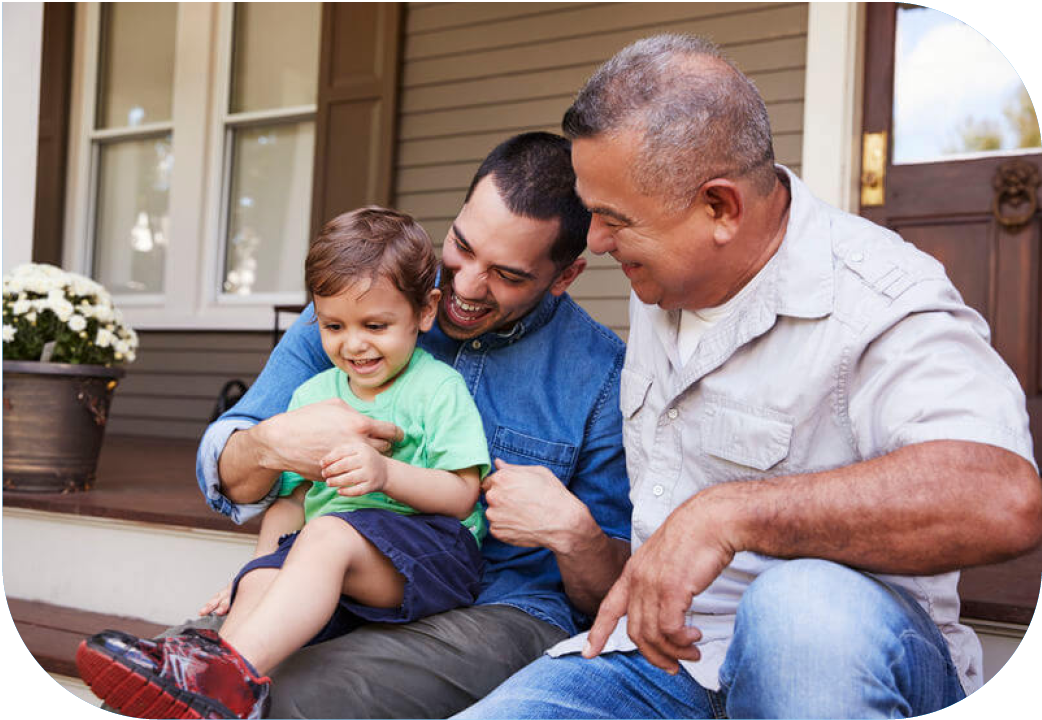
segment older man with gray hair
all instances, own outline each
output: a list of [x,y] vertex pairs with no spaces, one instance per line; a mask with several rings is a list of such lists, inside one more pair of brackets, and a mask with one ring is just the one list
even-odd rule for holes
[[632,284],[631,329],[621,386],[625,450],[634,506],[631,560],[602,604],[591,632],[560,643],[463,715],[473,717],[903,717],[933,712],[957,701],[981,685],[981,647],[970,629],[959,623],[958,568],[1011,558],[1032,548],[1042,536],[1042,496],[1021,386],[989,344],[987,324],[960,299],[940,264],[884,228],[825,205],[789,170],[775,164],[766,107],[752,83],[711,44],[695,37],[668,35],[643,40],[621,51],[590,79],[564,117],[581,199],[594,216],[587,241],[593,252],[612,254]]

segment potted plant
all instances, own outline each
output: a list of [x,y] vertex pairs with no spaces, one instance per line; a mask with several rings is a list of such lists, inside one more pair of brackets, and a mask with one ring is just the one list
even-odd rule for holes
[[3,278],[2,318],[3,364],[3,487],[5,491],[66,492],[89,489],[94,483],[96,467],[113,391],[125,372],[121,365],[134,361],[138,343],[137,335],[124,321],[106,289],[92,280],[47,264],[23,264]]

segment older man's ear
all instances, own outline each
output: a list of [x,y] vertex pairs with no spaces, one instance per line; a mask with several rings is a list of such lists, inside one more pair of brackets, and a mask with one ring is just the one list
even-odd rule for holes
[[704,211],[713,224],[713,240],[718,245],[725,245],[737,234],[739,226],[744,217],[745,205],[743,195],[743,188],[731,180],[720,178],[707,182],[699,191],[699,201],[704,203]]

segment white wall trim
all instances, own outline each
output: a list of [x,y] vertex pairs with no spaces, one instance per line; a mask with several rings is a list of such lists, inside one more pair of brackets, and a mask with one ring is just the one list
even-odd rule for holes
[[2,121],[3,125],[2,162],[3,184],[2,219],[3,253],[2,266],[5,273],[32,259],[35,200],[43,21],[43,2],[4,3],[2,8],[3,40],[2,62],[3,104]]
[[810,2],[809,7],[805,85],[802,172],[802,178],[817,196],[835,206],[851,212],[857,212],[862,90],[864,3],[830,2]]

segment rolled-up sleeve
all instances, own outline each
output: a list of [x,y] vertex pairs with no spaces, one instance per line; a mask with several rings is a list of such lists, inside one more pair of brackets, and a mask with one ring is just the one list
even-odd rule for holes
[[988,341],[988,327],[980,315],[960,302],[957,292],[946,282],[923,282],[897,300],[883,319],[865,332],[872,338],[851,370],[849,414],[859,452],[866,458],[887,453],[908,445],[935,440],[957,440],[983,443],[1004,448],[1029,460],[1036,468],[1024,394],[1015,376]]
[[240,401],[208,427],[200,443],[196,464],[197,482],[210,507],[228,516],[236,523],[242,523],[262,512],[278,496],[279,482],[275,483],[264,498],[255,503],[234,503],[221,492],[221,481],[218,469],[219,460],[229,438],[234,432],[248,428],[287,409],[293,391],[302,383],[332,365],[323,350],[312,307],[310,304],[288,330],[271,354],[262,372]]

